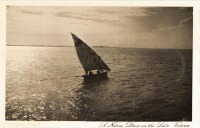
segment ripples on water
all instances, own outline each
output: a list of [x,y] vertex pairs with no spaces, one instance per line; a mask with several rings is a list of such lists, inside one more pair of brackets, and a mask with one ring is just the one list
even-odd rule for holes
[[85,82],[81,76],[84,73],[77,56],[74,47],[13,47],[9,46],[7,49],[7,61],[6,84],[6,120],[67,120],[108,121],[166,121],[191,120],[192,114],[192,50],[167,50],[145,49],[102,48],[95,48],[95,50],[105,61],[111,69],[109,75],[109,79],[101,81]]

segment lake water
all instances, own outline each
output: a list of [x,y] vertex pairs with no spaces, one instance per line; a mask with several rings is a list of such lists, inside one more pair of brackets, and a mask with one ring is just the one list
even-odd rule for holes
[[84,72],[78,58],[74,47],[34,47],[12,46],[7,46],[6,75],[6,120],[52,120],[75,121],[162,121],[167,121],[192,120],[192,50],[179,50],[149,49],[114,48],[93,48],[107,64],[110,68],[109,79],[100,81],[85,82],[81,76]]

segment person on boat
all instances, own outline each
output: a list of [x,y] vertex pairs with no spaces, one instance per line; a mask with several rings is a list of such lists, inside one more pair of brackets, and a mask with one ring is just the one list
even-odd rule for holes
[[103,68],[98,69],[101,71],[99,72],[103,72],[104,71]]
[[[99,64],[98,71],[99,73],[103,73],[103,68],[100,63],[100,62],[99,60]],[[99,56],[99,58],[100,58],[100,57]]]
[[92,71],[89,71],[89,74],[90,76],[94,74],[93,73]]

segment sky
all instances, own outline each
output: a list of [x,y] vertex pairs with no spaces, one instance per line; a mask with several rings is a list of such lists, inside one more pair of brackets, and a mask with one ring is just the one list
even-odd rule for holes
[[48,6],[7,6],[7,22],[6,39],[7,45],[30,45],[65,46],[74,46],[74,44],[70,32],[75,34],[86,43],[90,46],[105,46],[116,47],[139,48],[143,48],[188,49],[192,49],[193,27],[193,8],[189,7],[135,7],[131,6],[127,7],[113,6],[108,7],[98,6],[92,6],[88,7],[84,6],[64,6],[60,7]]

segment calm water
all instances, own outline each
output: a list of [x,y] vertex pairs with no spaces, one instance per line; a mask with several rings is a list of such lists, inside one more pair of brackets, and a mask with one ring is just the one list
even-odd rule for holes
[[8,46],[7,51],[6,94],[6,120],[63,120],[112,121],[166,121],[191,120],[192,114],[192,50],[167,50],[145,49],[106,48],[93,48],[108,65],[111,69],[109,75],[109,79],[105,80],[85,83],[81,76],[84,72],[76,54],[75,47],[24,47]]

